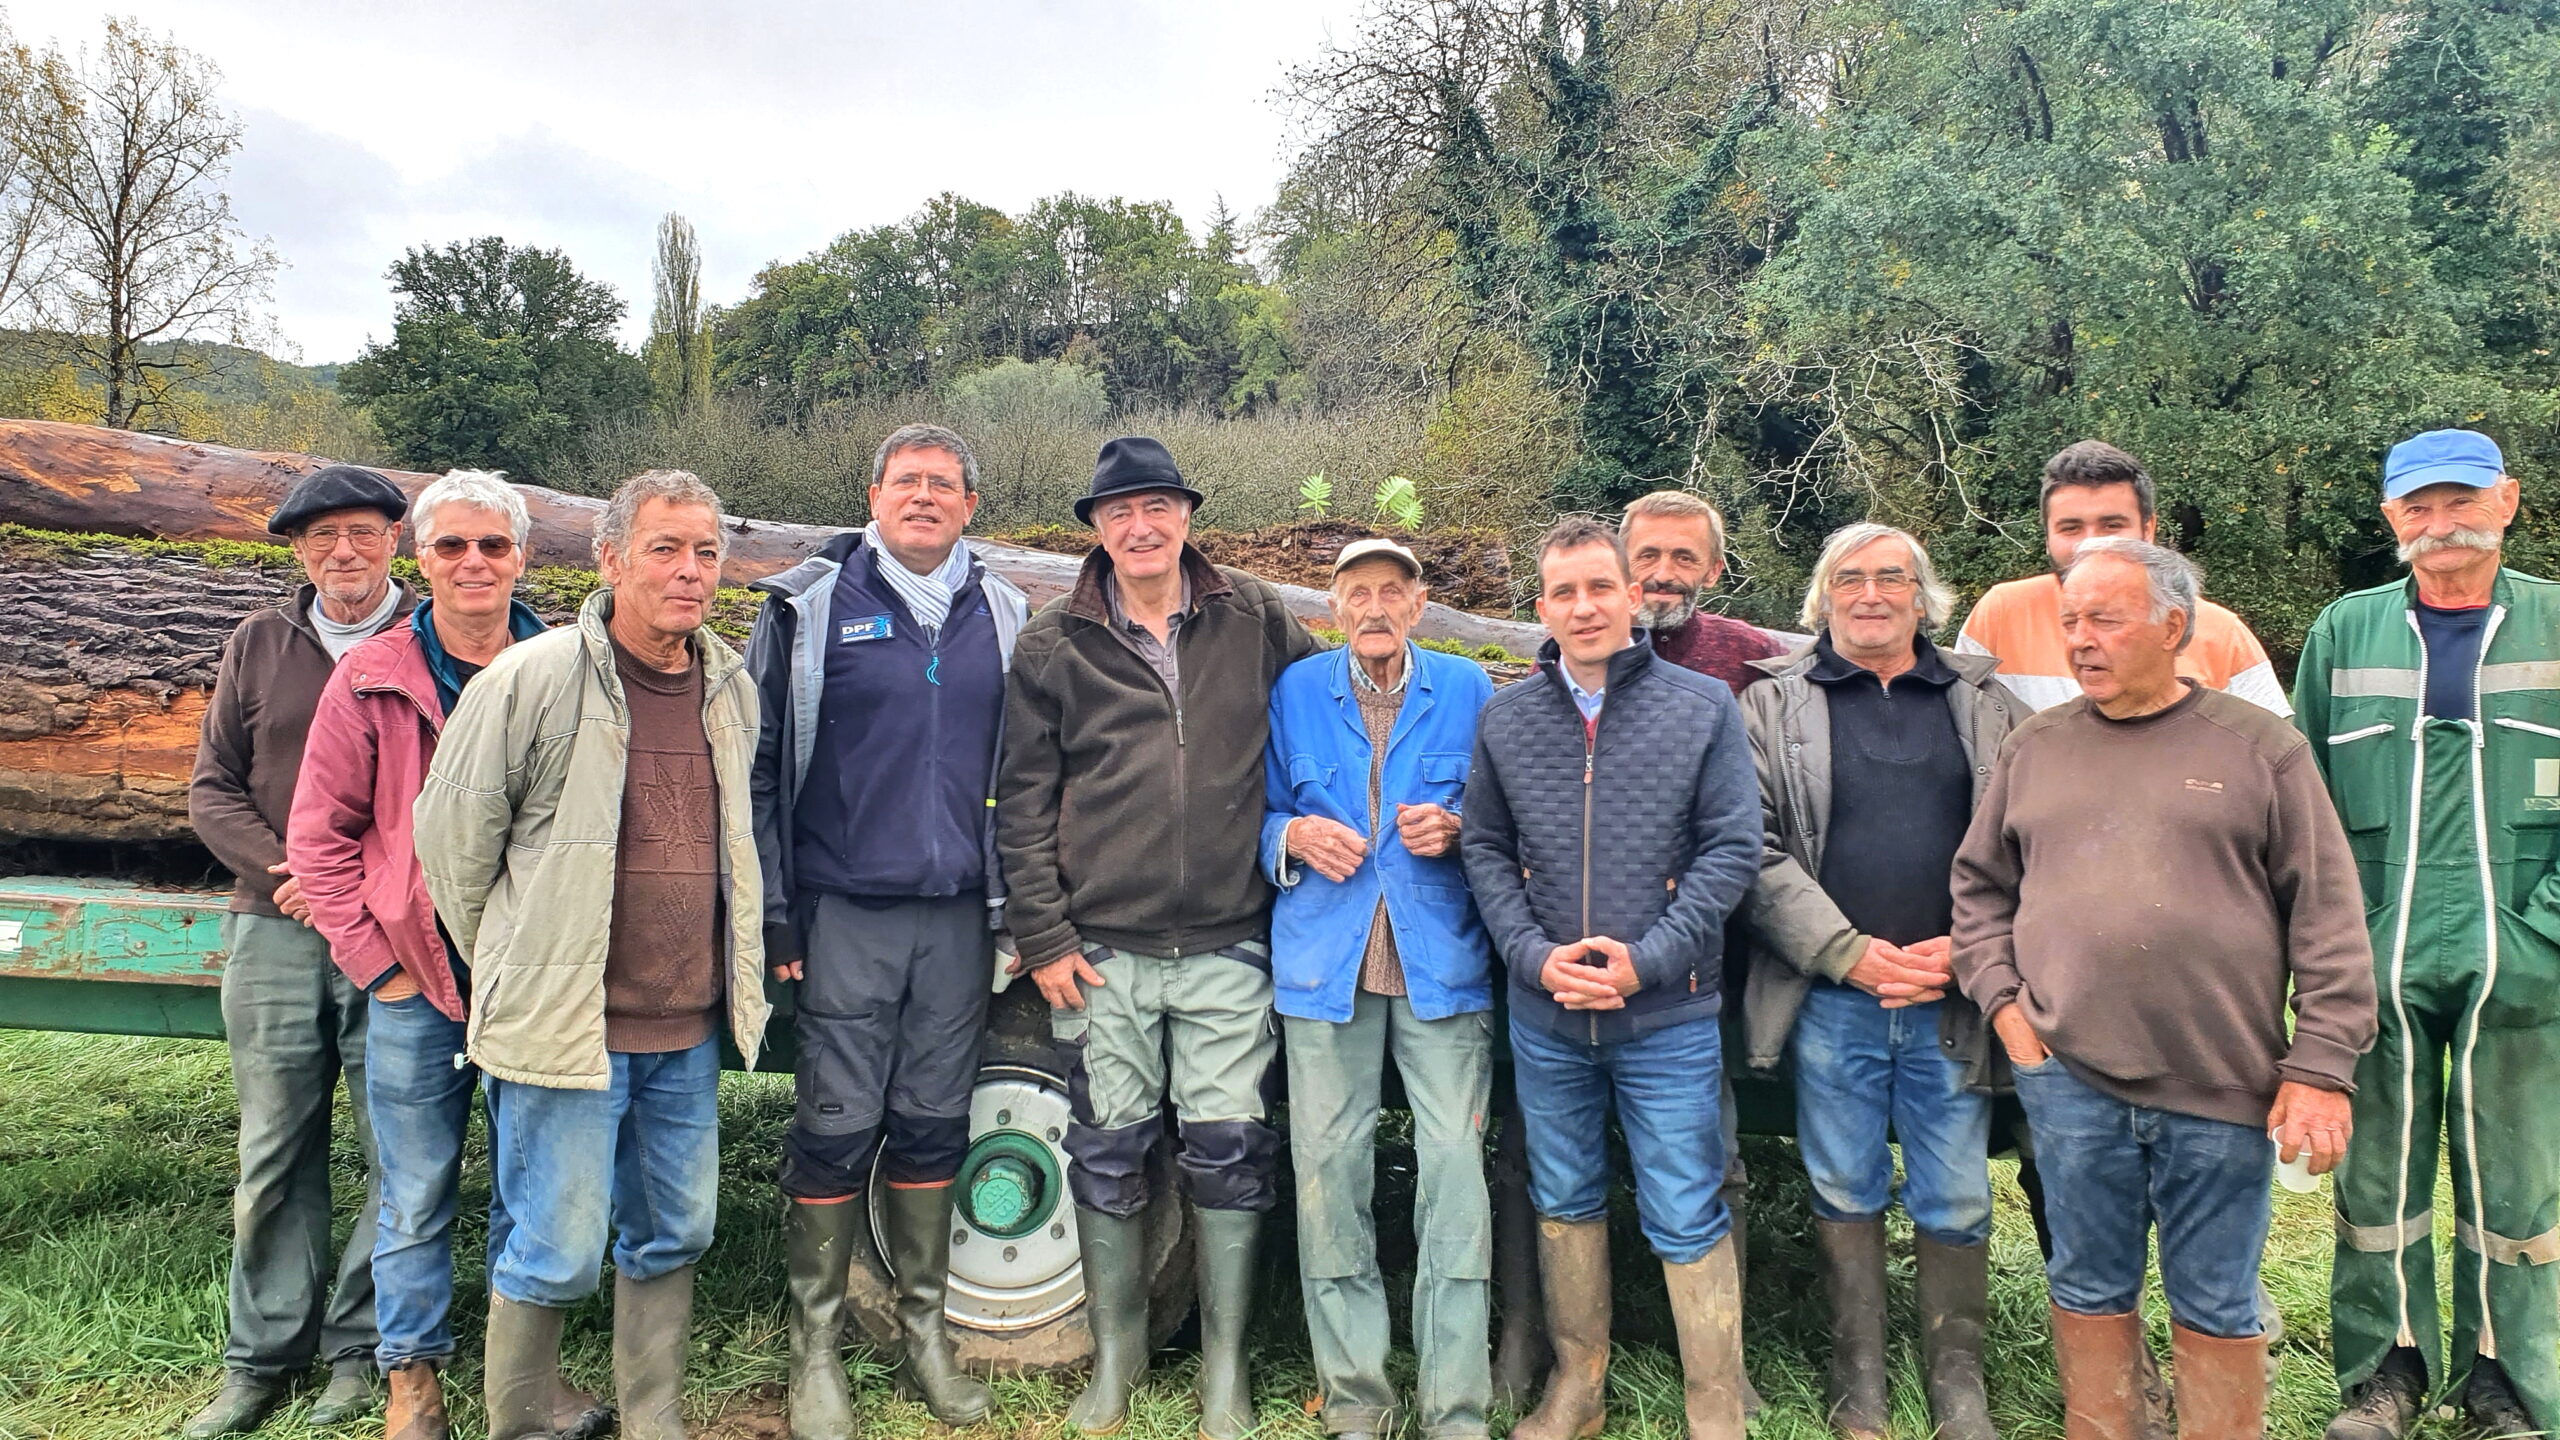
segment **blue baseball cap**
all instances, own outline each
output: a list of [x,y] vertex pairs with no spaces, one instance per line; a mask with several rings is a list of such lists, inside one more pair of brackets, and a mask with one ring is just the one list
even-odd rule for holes
[[2461,429],[2442,429],[2419,434],[2392,447],[2386,460],[2384,478],[2384,499],[2398,499],[2418,489],[2437,484],[2454,483],[2482,489],[2496,484],[2504,473],[2502,455],[2496,443],[2482,433]]

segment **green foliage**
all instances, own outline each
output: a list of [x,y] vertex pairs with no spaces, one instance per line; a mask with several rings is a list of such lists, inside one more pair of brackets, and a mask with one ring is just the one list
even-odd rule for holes
[[1320,470],[1307,477],[1299,486],[1299,510],[1319,519],[1326,518],[1333,500],[1333,484]]
[[548,481],[564,474],[593,426],[647,403],[649,378],[641,362],[618,347],[612,336],[625,308],[607,285],[584,278],[560,251],[510,246],[495,236],[443,247],[412,249],[389,273],[399,303],[392,342],[373,346],[340,373],[340,388],[367,407],[400,464],[426,470],[466,467],[501,469],[522,480]]
[[1166,205],[1065,194],[1042,200],[1017,217],[945,193],[903,222],[849,233],[803,260],[772,265],[758,275],[750,296],[715,317],[715,383],[748,396],[770,418],[805,418],[819,405],[859,397],[938,389],[1000,361],[1061,361],[1100,374],[1109,400],[1120,407],[1201,406],[1238,414],[1293,399],[1285,299],[1262,288],[1240,257],[1231,221],[1221,217],[1197,240]]
[[975,429],[993,430],[1016,426],[1090,427],[1102,423],[1111,409],[1104,378],[1097,371],[1057,359],[1028,362],[1008,356],[985,368],[956,378],[947,389],[952,415]]
[[1423,521],[1423,505],[1412,481],[1402,475],[1392,475],[1380,482],[1374,494],[1374,507],[1377,515],[1408,531],[1419,531]]
[[697,409],[709,399],[712,371],[712,348],[706,307],[701,295],[701,256],[698,238],[691,224],[681,215],[669,213],[660,220],[653,271],[654,300],[650,331],[641,353],[648,371],[652,402],[663,415],[680,415]]

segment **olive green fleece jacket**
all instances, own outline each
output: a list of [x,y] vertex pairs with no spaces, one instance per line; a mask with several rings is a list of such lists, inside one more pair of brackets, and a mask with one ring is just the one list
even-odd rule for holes
[[1193,608],[1173,636],[1181,693],[1173,694],[1130,638],[1115,631],[1102,581],[1112,562],[1099,547],[1089,555],[1074,589],[1041,609],[1019,634],[1009,678],[1003,761],[997,793],[997,842],[1007,885],[1007,925],[1025,962],[1042,966],[1092,944],[1174,957],[1214,951],[1264,936],[1273,892],[1256,859],[1266,796],[1264,767],[1270,689],[1287,666],[1321,648],[1269,584],[1244,572],[1214,565],[1186,544],[1181,561]]

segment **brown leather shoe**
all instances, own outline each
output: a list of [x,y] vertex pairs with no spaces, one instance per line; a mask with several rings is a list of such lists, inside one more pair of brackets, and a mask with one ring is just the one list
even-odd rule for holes
[[2064,1406],[2067,1440],[2135,1440],[2142,1433],[2143,1415],[2139,1383],[2139,1358],[2146,1346],[2139,1312],[2094,1316],[2077,1314],[2054,1307],[2051,1311],[2059,1383]]
[[2172,1353],[2179,1440],[2263,1440],[2267,1399],[2266,1360],[2268,1345],[2266,1335],[2235,1339],[2211,1337],[2173,1324]]
[[395,1367],[388,1372],[389,1393],[384,1412],[385,1440],[450,1440],[451,1428],[438,1370],[422,1360]]

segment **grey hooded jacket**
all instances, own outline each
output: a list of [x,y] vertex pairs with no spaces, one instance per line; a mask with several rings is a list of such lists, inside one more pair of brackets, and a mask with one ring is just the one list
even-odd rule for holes
[[[1748,687],[1738,696],[1758,772],[1765,826],[1763,869],[1738,911],[1754,943],[1743,1005],[1747,1058],[1754,1069],[1773,1069],[1784,1055],[1800,1006],[1815,976],[1838,982],[1861,957],[1867,937],[1858,933],[1818,881],[1831,805],[1832,747],[1827,693],[1807,677],[1816,662],[1816,647],[1809,643],[1781,656],[1749,662],[1771,678]],[[1946,690],[1958,733],[1973,768],[1972,794],[1978,805],[2010,730],[2032,712],[1996,679],[1997,657],[1938,652],[1960,679]],[[2007,1064],[1974,1006],[1951,986],[1941,1012],[1940,1051],[1963,1066],[1969,1088],[2007,1088]]]

